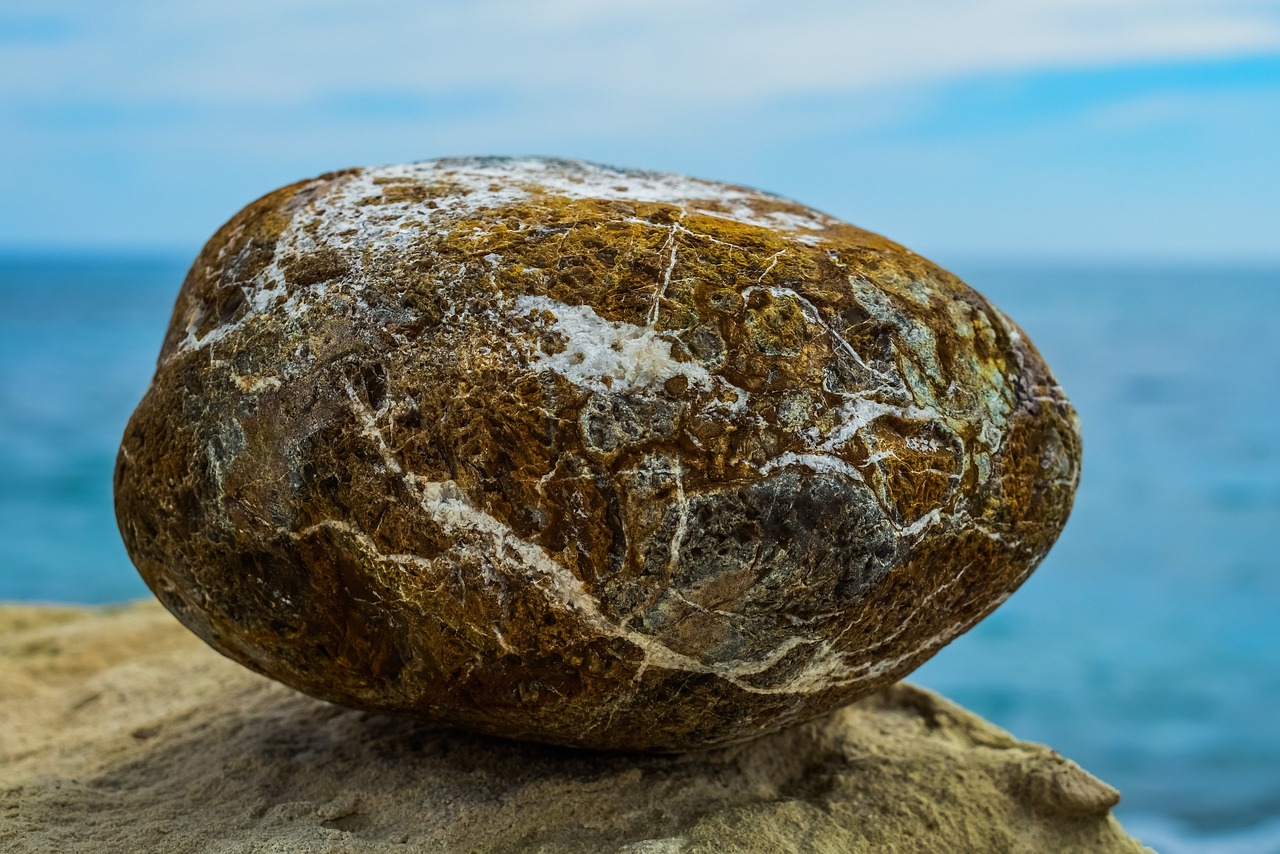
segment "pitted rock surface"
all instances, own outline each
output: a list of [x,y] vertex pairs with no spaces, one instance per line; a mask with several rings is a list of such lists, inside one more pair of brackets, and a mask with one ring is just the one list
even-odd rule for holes
[[1010,319],[955,277],[897,244],[798,204],[744,187],[569,161],[475,158],[338,172],[282,188],[242,210],[208,242],[183,284],[151,387],[127,427],[116,471],[117,516],[131,557],[159,599],[193,631],[224,654],[303,691],[348,706],[408,714],[488,733],[580,746],[666,751],[729,743],[808,719],[902,677],[1005,600],[1041,560],[1066,522],[1079,474],[1080,442],[1076,415],[1033,346]]

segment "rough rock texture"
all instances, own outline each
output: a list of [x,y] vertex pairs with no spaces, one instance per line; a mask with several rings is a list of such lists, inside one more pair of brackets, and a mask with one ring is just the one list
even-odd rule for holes
[[116,474],[117,511],[128,551],[159,599],[199,636],[230,657],[313,695],[357,708],[400,711],[485,732],[564,744],[673,751],[740,740],[811,718],[900,678],[1004,601],[1042,558],[1065,523],[1077,480],[1080,448],[1075,415],[1038,354],[1010,320],[953,276],[896,244],[805,207],[746,188],[563,161],[465,159],[335,173],[280,189],[239,212],[206,246],[182,287],[153,383],[125,433]]
[[382,852],[626,852],[630,854],[926,852],[1140,852],[1108,813],[1116,792],[1044,747],[1021,742],[927,691],[896,685],[825,718],[739,746],[673,757],[584,752],[497,740],[402,719],[344,710],[290,691],[211,653],[153,602],[106,612],[0,607],[0,852]]

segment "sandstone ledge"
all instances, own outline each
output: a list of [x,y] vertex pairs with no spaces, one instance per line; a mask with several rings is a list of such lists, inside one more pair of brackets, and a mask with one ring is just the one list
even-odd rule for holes
[[0,851],[315,852],[434,851],[497,852],[892,852],[1144,851],[1108,813],[1116,792],[1043,746],[1021,742],[944,699],[901,683],[821,720],[731,748],[675,757],[598,754],[507,742],[334,707],[259,677],[211,652],[154,602],[104,609],[0,606]]

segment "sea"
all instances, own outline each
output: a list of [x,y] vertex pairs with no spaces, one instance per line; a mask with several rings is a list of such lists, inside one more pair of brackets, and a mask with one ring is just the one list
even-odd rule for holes
[[[1280,268],[967,262],[951,267],[1019,322],[1038,346],[1080,412],[1084,431],[1084,472],[1072,517],[1058,544],[1030,580],[1000,609],[909,677],[978,712],[1020,738],[1047,743],[1123,792],[1116,814],[1130,833],[1163,854],[1280,852]],[[115,451],[127,419],[146,387],[188,258],[0,255],[0,600],[110,604],[149,595],[123,550],[113,517],[111,487]]]

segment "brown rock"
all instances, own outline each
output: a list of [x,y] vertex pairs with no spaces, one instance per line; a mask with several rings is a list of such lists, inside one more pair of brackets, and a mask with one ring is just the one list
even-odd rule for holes
[[[441,729],[422,722],[338,709],[261,678],[209,651],[152,602],[125,609],[72,614],[0,607],[0,851],[27,854],[82,852],[350,852],[473,852],[477,854],[737,854],[900,852],[1110,854],[1143,850],[1104,809],[1052,809],[1039,795],[1040,769],[1066,764],[1047,748],[1017,740],[938,696],[907,685],[891,686],[829,716],[741,745],[677,756],[596,753],[512,742]],[[1069,786],[1089,800],[1106,786],[1076,768]]]
[[1078,475],[1080,447],[1075,414],[1033,347],[1009,319],[953,276],[896,244],[797,204],[742,187],[565,161],[464,159],[335,173],[278,190],[244,209],[210,240],[183,285],[152,385],[126,430],[116,474],[117,511],[128,551],[159,599],[199,636],[230,657],[313,695],[356,708],[402,712],[483,732],[590,747],[671,751],[738,741],[816,716],[900,678],[1000,604],[1044,556],[1066,520]]

